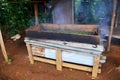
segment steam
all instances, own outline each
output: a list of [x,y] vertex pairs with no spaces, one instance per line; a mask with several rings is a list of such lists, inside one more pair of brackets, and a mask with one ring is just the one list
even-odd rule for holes
[[55,16],[59,16],[58,19],[54,19],[57,20],[54,22],[58,24],[62,24],[66,23],[65,19],[63,18],[67,17],[62,13],[65,13],[61,11],[63,11],[60,4],[58,4],[54,9],[54,14]]
[[113,4],[113,0],[98,0],[95,5],[96,18],[98,19],[98,25],[100,26],[98,26],[100,30],[100,42],[106,41],[105,37],[108,36],[109,36],[110,30],[110,26],[112,14]]

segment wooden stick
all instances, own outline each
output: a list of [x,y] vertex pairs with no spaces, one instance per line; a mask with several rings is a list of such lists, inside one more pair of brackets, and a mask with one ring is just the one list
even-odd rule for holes
[[99,71],[99,66],[100,56],[95,56],[94,59],[94,63],[92,73],[92,79],[95,79],[97,77],[98,69]]
[[38,17],[38,7],[37,3],[34,4],[34,8],[35,20],[35,25],[38,25],[39,24]]
[[62,51],[60,49],[56,49],[56,66],[57,70],[60,70],[61,72],[62,68]]
[[30,44],[27,44],[26,42],[27,51],[28,49],[29,59],[31,64],[34,64],[34,58],[33,60],[32,50]]
[[0,29],[0,44],[3,55],[6,61],[7,59],[8,61],[8,58],[5,47],[3,40],[2,34]]
[[110,51],[111,42],[113,31],[115,19],[116,13],[117,0],[113,0],[114,2],[113,9],[112,18],[111,22],[110,31],[108,42],[107,52],[108,51]]

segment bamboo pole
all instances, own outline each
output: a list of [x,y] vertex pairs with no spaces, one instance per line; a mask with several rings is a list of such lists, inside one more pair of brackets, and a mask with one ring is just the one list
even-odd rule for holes
[[111,42],[113,31],[115,19],[116,13],[117,0],[114,0],[113,10],[112,14],[112,18],[111,22],[110,31],[108,42],[107,52],[108,51],[110,51]]
[[8,58],[5,47],[3,40],[2,34],[0,29],[0,44],[3,55],[5,60],[6,60],[7,62]]
[[35,20],[35,25],[38,25],[39,24],[38,17],[38,4],[36,3],[34,4],[34,8]]

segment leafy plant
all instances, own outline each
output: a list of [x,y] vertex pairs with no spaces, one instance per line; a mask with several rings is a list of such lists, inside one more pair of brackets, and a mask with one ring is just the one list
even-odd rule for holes
[[9,33],[9,34],[13,34],[20,33],[22,29],[24,29],[28,27],[29,21],[32,17],[34,13],[32,12],[33,10],[33,5],[29,3],[27,3],[25,2],[29,0],[22,0],[21,3],[15,4],[7,3],[7,1],[10,2],[8,1],[13,1],[15,0],[6,0],[6,3],[1,3],[0,6],[0,19],[1,17],[0,22],[1,25],[2,23],[2,27],[1,27],[3,31],[5,31]]

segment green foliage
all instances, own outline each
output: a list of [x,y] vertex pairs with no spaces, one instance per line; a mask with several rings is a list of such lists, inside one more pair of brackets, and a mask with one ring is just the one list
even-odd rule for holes
[[82,35],[80,34],[84,35],[88,35],[89,33],[90,32],[81,31],[69,30],[44,30],[44,32],[59,33],[70,34]]
[[99,19],[103,18],[107,19],[106,18],[110,20],[109,18],[111,17],[112,4],[113,0],[75,0],[75,8],[74,6],[75,10],[75,23],[82,24],[98,24],[99,23]]
[[7,64],[8,63],[11,63],[13,61],[11,60],[13,59],[10,58],[6,59]]
[[[5,3],[1,3],[0,8],[0,24],[5,25],[1,27],[3,28],[2,29],[5,31],[8,30],[6,31],[10,33],[8,34],[14,34],[22,32],[19,30],[22,30],[28,27],[29,26],[28,23],[29,25],[29,20],[30,20],[34,13],[33,12],[33,8],[32,10],[33,5],[29,3],[21,3],[15,4]],[[29,1],[27,0],[21,0],[24,1]],[[16,0],[12,0],[13,1],[18,1]],[[11,1],[9,0],[7,0],[9,1]]]
[[[44,12],[40,12],[38,16],[38,19],[39,23],[46,23],[47,21],[46,14]],[[28,26],[32,26],[31,27],[35,25],[35,18],[33,16],[29,21],[29,22]]]
[[[23,30],[30,26],[34,26],[35,24],[34,9],[32,8],[34,8],[33,4],[28,2],[29,1],[31,0],[3,0],[0,2],[4,2],[5,3],[0,3],[0,24],[2,24],[2,25],[1,29],[5,32],[9,32],[7,33],[12,34],[21,33],[21,30]],[[39,14],[39,23],[45,23],[46,21],[46,15],[42,12],[40,13]],[[11,2],[15,2],[13,1],[18,2],[20,3],[8,3]]]

